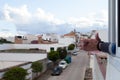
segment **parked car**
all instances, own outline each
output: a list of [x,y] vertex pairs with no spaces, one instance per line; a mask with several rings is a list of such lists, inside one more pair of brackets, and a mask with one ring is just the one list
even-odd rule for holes
[[63,60],[61,62],[60,60],[59,67],[62,67],[64,69],[68,66],[67,62]]
[[59,75],[62,73],[62,67],[57,66],[57,67],[54,68],[51,74],[52,76]]
[[50,60],[48,60],[47,63],[47,69],[53,69],[53,67],[54,63]]
[[77,52],[73,52],[72,55],[76,56],[78,53]]

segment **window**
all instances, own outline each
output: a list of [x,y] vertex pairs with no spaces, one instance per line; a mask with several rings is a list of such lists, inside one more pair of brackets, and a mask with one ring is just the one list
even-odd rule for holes
[[117,5],[118,9],[118,47],[120,47],[120,15],[119,17],[120,12],[120,8],[119,3],[120,5],[120,0],[118,0],[118,7]]
[[54,47],[52,47],[51,46],[50,51],[54,51]]

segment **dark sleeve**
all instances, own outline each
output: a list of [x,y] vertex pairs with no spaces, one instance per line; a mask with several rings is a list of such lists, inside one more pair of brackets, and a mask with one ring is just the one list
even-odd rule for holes
[[115,43],[103,42],[99,42],[97,46],[98,50],[111,54],[115,54],[116,52],[116,47]]

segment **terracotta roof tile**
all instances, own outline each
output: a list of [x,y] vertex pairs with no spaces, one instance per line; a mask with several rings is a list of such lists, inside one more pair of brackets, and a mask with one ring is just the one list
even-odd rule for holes
[[67,33],[69,34],[64,34],[64,36],[75,36],[75,32],[71,31],[73,32]]

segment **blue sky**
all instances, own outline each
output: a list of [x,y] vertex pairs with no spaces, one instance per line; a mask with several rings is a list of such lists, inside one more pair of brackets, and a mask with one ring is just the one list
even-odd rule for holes
[[[101,28],[102,27],[107,26],[107,20],[108,4],[108,0],[0,0],[0,20],[3,20],[8,21],[14,24],[15,24],[16,28],[17,31],[21,32],[25,32],[33,34],[49,32],[59,32],[63,33],[68,32],[74,28],[78,29],[80,32],[83,28],[87,29],[91,29],[99,26]],[[69,30],[65,30],[65,32],[62,30],[67,29]],[[97,24],[98,26],[96,26]]]

